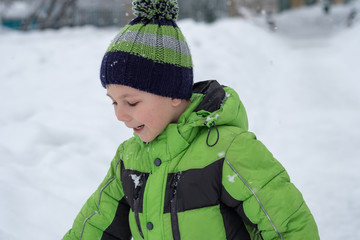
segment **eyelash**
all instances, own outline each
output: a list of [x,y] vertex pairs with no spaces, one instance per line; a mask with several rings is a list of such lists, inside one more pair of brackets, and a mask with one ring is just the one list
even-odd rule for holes
[[135,107],[138,103],[139,102],[131,103],[128,102],[128,105],[131,107]]
[[[137,102],[133,103],[127,102],[127,103],[130,107],[134,107],[139,103]],[[117,105],[117,102],[113,102],[112,105]]]

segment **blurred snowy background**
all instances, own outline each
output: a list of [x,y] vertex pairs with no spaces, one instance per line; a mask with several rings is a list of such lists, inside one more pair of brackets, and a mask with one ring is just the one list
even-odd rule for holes
[[[300,189],[318,224],[321,238],[327,240],[350,239],[360,239],[360,186],[360,126],[360,20],[356,14],[349,20],[352,11],[360,9],[358,0],[349,4],[333,5],[327,15],[321,3],[308,7],[302,7],[270,15],[260,11],[257,16],[251,9],[241,9],[241,17],[230,18],[220,17],[212,24],[186,19],[180,20],[179,25],[186,37],[192,51],[196,81],[214,79],[237,90],[247,109],[250,128],[287,169],[293,182]],[[0,203],[0,240],[34,239],[39,240],[60,239],[71,226],[74,219],[81,207],[103,179],[118,145],[123,141],[132,136],[132,132],[116,120],[111,103],[100,83],[99,70],[101,59],[108,45],[121,27],[98,28],[90,26],[81,27],[26,31],[11,30],[7,27],[0,27]],[[0,2],[0,12],[4,13],[5,5]]]

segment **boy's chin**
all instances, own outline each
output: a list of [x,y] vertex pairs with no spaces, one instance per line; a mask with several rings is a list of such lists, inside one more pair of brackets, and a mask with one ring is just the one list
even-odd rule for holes
[[138,135],[141,140],[146,143],[148,143],[152,141],[158,137],[161,133],[163,131],[159,131],[159,133],[155,131],[151,131],[147,128],[142,129],[140,132],[133,132]]
[[154,140],[156,137],[143,136],[139,135],[139,137],[144,143],[148,143]]

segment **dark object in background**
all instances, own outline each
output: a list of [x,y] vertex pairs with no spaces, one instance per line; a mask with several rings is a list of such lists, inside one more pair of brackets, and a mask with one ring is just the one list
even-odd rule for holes
[[347,26],[350,27],[354,24],[357,14],[357,11],[354,7],[350,12],[347,19]]

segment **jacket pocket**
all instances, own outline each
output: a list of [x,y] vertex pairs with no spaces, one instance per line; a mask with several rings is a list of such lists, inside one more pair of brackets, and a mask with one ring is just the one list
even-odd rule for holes
[[173,181],[171,186],[172,188],[170,202],[170,207],[171,223],[173,236],[174,240],[180,240],[180,233],[179,228],[178,217],[177,212],[178,214],[177,205],[177,200],[178,186],[181,176],[181,172],[177,172],[179,173],[175,173],[173,177]]

